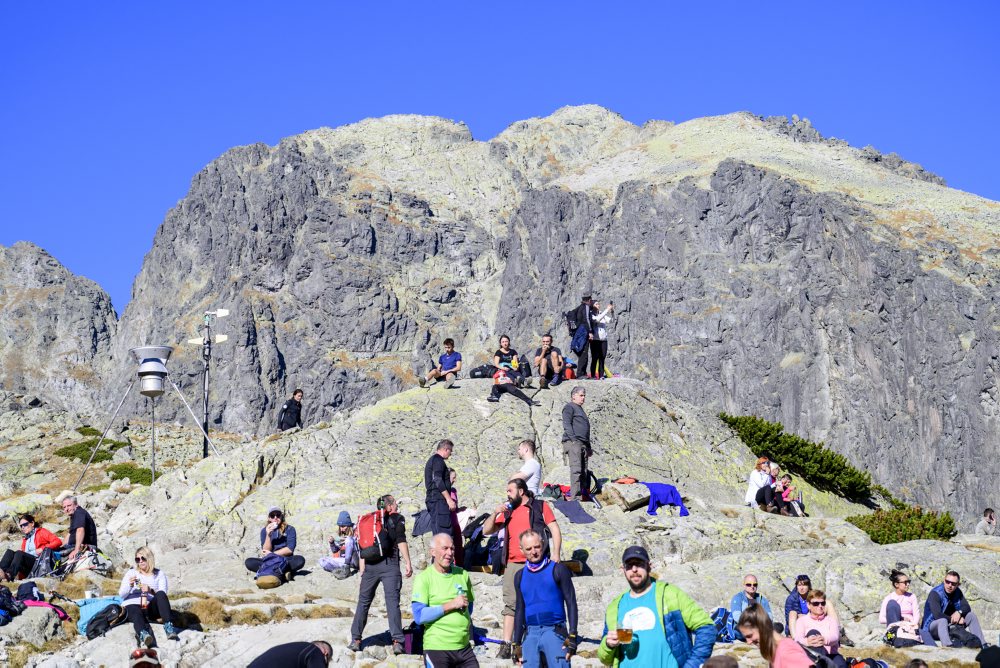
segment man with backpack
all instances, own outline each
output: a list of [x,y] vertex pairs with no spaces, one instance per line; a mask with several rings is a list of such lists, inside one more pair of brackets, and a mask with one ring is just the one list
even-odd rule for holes
[[479,664],[470,644],[472,623],[471,618],[474,601],[472,583],[467,572],[454,564],[454,540],[446,532],[433,535],[431,543],[432,565],[418,574],[414,581],[412,599],[413,621],[423,626],[423,653],[426,666],[432,668],[478,668]]
[[392,495],[385,495],[378,500],[376,511],[363,516],[358,520],[357,531],[361,558],[359,571],[361,578],[359,597],[351,629],[351,641],[347,648],[358,653],[361,649],[362,633],[367,622],[368,614],[378,586],[382,584],[386,603],[388,622],[393,644],[392,650],[395,655],[404,654],[404,635],[399,604],[402,581],[400,570],[400,555],[405,563],[405,577],[410,578],[413,572],[408,546],[406,542],[405,518],[398,513],[398,504]]
[[526,668],[535,668],[540,665],[543,654],[548,668],[569,668],[571,658],[576,652],[578,644],[577,635],[578,610],[571,572],[564,564],[552,561],[543,551],[543,537],[537,532],[531,530],[521,533],[518,540],[526,559],[525,567],[515,575],[516,601],[512,650],[513,659],[520,657]]
[[454,443],[448,439],[443,439],[436,444],[434,452],[425,465],[424,475],[426,508],[431,518],[431,534],[452,533],[452,512],[457,511],[457,504],[450,494],[451,483],[446,460],[450,458],[454,449]]
[[978,639],[981,647],[985,641],[983,632],[977,617],[960,589],[961,578],[957,572],[950,570],[946,573],[943,583],[933,588],[927,597],[924,608],[922,629],[929,630],[932,637],[940,642],[942,647],[952,646],[950,628],[955,626]]
[[648,668],[674,666],[681,668],[698,668],[711,656],[716,636],[716,628],[706,611],[676,586],[651,578],[652,567],[647,550],[640,546],[630,546],[623,552],[622,569],[630,589],[614,599],[606,611],[604,634],[598,650],[598,658],[604,665],[625,668]]
[[511,659],[511,642],[513,635],[516,604],[515,576],[524,566],[526,558],[517,539],[523,532],[531,530],[544,537],[543,546],[546,555],[554,562],[560,562],[561,533],[551,508],[543,501],[532,496],[527,487],[525,480],[518,478],[509,481],[507,487],[507,502],[498,506],[484,524],[483,533],[488,536],[503,529],[505,533],[505,544],[501,558],[504,566],[502,595],[504,604],[503,640],[496,658]]
[[580,377],[587,373],[588,367],[590,342],[593,338],[593,327],[591,317],[591,310],[592,298],[589,294],[582,297],[581,304],[567,314],[568,324],[573,327],[570,333],[571,338],[571,350],[578,355],[577,366],[577,372]]

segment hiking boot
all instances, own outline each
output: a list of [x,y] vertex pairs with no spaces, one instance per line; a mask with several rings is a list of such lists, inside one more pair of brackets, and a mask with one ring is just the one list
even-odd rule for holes
[[392,644],[392,651],[394,655],[401,655],[405,653],[405,648],[402,642],[394,640]]
[[421,388],[427,387],[426,386],[427,382],[426,378],[422,377],[421,377],[419,378],[418,379],[418,383]]
[[548,389],[548,381],[545,377],[541,377],[539,381],[540,390],[541,389]]
[[499,402],[499,397],[496,397],[491,395],[487,397],[487,401],[492,403]]
[[454,384],[455,380],[454,378],[449,378],[444,384],[444,389],[451,389]]
[[502,659],[511,659],[511,644],[508,642],[501,642],[500,646],[495,658]]
[[840,632],[840,644],[844,646],[850,647],[854,647],[855,643],[847,636],[846,631],[842,626]]
[[143,630],[140,632],[138,642],[140,646],[144,646],[148,649],[154,648],[155,643],[155,639],[149,631]]
[[347,649],[353,652],[360,652],[362,648],[361,647],[361,639],[359,638],[354,639],[348,644]]
[[163,626],[164,626],[164,630],[169,640],[179,640],[179,635],[177,630],[174,625],[170,622],[166,622]]

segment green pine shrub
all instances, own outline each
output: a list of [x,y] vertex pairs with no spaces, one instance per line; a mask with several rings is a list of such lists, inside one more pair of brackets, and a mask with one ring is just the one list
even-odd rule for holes
[[133,485],[143,485],[148,486],[152,484],[152,472],[150,468],[140,467],[132,463],[121,463],[108,466],[106,470],[116,479],[121,479],[128,478]]
[[947,540],[957,533],[954,520],[948,512],[939,513],[925,510],[918,506],[908,507],[894,508],[890,510],[878,510],[872,514],[852,516],[845,519],[867,533],[875,543],[882,544],[894,543],[922,539]]
[[[99,440],[99,434],[97,438],[90,438],[75,444],[65,446],[54,451],[54,454],[69,459],[75,459],[83,463],[87,462]],[[108,461],[112,459],[113,453],[117,450],[128,445],[127,442],[118,441],[110,439],[105,439],[100,450],[95,455],[93,460],[95,463]]]
[[870,473],[854,468],[844,456],[817,444],[792,434],[785,433],[781,424],[769,422],[753,416],[732,416],[721,412],[720,419],[733,429],[756,456],[764,456],[778,463],[786,470],[799,476],[818,489],[832,492],[853,501],[864,501],[871,497],[873,490]]
[[76,429],[76,430],[81,436],[88,437],[95,437],[99,438],[102,432],[90,426],[83,426]]

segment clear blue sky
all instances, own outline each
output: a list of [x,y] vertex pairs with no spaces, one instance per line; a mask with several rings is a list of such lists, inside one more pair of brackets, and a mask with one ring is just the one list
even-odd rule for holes
[[166,211],[186,194],[192,175],[231,146],[261,141],[271,144],[300,131],[394,113],[434,114],[466,122],[477,139],[489,139],[513,121],[548,114],[566,104],[598,103],[639,124],[651,118],[679,121],[735,111],[808,117],[823,134],[897,153],[943,176],[954,187],[1000,200],[996,160],[1000,151],[998,2],[710,3],[705,11],[680,3],[609,3],[477,3],[201,2],[4,3],[0,13],[0,126],[3,130],[3,158],[0,163],[0,245],[23,239],[38,243],[71,269],[102,284],[120,313],[129,299],[133,279]]

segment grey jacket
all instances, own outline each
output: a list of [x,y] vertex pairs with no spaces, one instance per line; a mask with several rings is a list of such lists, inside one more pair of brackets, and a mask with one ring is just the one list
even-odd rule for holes
[[582,407],[572,402],[568,402],[563,408],[562,413],[563,434],[562,441],[578,441],[588,446],[591,444],[590,437],[590,426],[589,419]]
[[982,518],[975,528],[975,535],[995,535],[996,529],[996,525],[987,522],[986,518]]

